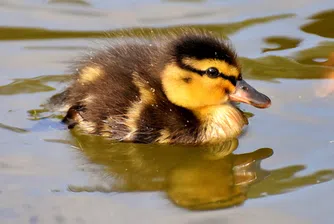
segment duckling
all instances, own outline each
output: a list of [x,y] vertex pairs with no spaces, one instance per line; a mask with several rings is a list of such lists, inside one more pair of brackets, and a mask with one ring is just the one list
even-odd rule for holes
[[271,102],[267,96],[257,91],[243,80],[240,65],[234,49],[228,41],[210,32],[193,30],[188,30],[181,34],[165,35],[159,35],[148,41],[122,41],[104,50],[98,51],[95,55],[84,58],[77,63],[72,83],[61,93],[50,98],[49,105],[67,113],[63,120],[69,129],[75,128],[85,134],[100,135],[115,141],[143,143],[196,144],[218,143],[238,136],[248,122],[241,110],[236,107],[232,102],[240,102],[247,103],[259,108],[265,108],[270,106]]

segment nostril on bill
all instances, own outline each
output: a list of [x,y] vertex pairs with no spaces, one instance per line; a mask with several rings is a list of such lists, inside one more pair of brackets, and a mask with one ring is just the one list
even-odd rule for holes
[[248,91],[248,87],[246,86],[242,86],[241,89],[247,91]]

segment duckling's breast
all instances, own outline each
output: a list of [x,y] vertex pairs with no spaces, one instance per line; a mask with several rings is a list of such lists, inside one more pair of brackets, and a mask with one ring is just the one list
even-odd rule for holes
[[234,138],[240,135],[242,131],[244,126],[248,123],[247,119],[239,109],[230,104],[221,104],[223,105],[212,106],[204,108],[195,112],[201,123],[199,130],[198,142],[207,143],[217,143],[226,140]]

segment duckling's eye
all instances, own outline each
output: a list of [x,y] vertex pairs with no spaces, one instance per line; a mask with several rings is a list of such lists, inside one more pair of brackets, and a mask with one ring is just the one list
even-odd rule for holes
[[206,75],[207,73],[208,77],[213,78],[217,78],[219,76],[219,72],[217,68],[213,67],[208,68],[206,71]]

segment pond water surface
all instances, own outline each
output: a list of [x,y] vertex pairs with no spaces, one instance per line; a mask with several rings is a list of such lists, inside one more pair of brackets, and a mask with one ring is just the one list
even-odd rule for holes
[[[42,1],[0,0],[0,7],[0,174],[0,223],[220,223],[333,223],[334,179],[334,93],[334,42],[334,0],[264,1],[228,0],[168,1],[149,0],[139,1],[63,0]],[[69,77],[68,68],[72,59],[100,43],[107,33],[112,38],[121,38],[119,29],[126,28],[149,33],[151,28],[166,31],[170,28],[186,26],[199,27],[220,32],[231,39],[241,59],[245,80],[272,98],[272,107],[263,111],[247,105],[240,105],[250,116],[250,124],[245,133],[239,139],[222,145],[225,150],[215,148],[122,144],[111,144],[101,139],[78,135],[65,130],[58,124],[59,116],[42,111],[41,105],[51,96],[64,88]]]

